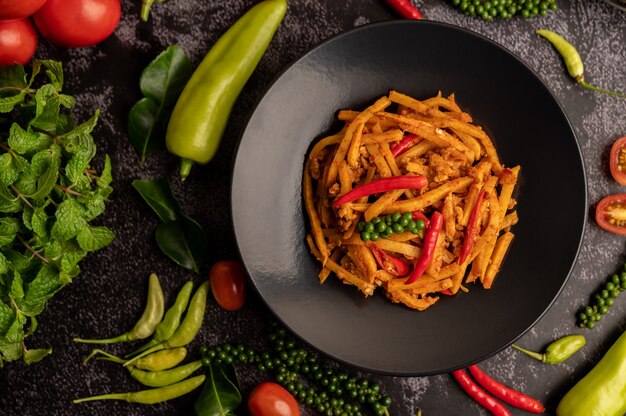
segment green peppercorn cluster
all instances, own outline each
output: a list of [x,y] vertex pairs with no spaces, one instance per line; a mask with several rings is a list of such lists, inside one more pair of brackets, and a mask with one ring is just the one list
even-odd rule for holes
[[551,10],[556,10],[557,7],[556,0],[451,0],[452,5],[461,11],[464,15],[475,17],[480,17],[484,20],[489,21],[495,18],[510,18],[517,15],[525,18],[529,18],[537,16],[545,16]]
[[391,399],[380,391],[380,385],[348,375],[321,363],[318,358],[299,346],[283,327],[274,322],[268,338],[271,346],[271,351],[258,353],[251,348],[243,345],[224,345],[213,348],[201,347],[202,363],[207,366],[213,363],[256,363],[260,371],[269,371],[277,382],[290,392],[301,403],[310,407],[322,415],[333,416],[361,416],[369,413],[366,409],[378,416],[388,415],[387,409],[391,404]]
[[623,269],[619,274],[613,274],[598,291],[593,295],[592,300],[589,305],[582,309],[578,314],[578,318],[577,325],[582,328],[587,328],[592,329],[596,324],[614,303],[615,299],[619,296],[620,292],[626,290],[626,264],[624,264]]
[[397,212],[393,214],[374,218],[368,222],[360,222],[357,227],[362,241],[375,241],[381,238],[387,238],[394,233],[401,233],[408,231],[414,234],[420,234],[425,229],[425,222],[421,219],[414,221],[411,212],[402,214]]

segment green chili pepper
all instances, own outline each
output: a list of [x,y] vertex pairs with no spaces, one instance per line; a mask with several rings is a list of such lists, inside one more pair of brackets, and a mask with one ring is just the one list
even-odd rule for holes
[[203,384],[206,375],[200,375],[168,386],[136,392],[107,394],[79,399],[73,401],[75,404],[89,401],[102,400],[122,400],[131,403],[150,404],[154,404],[177,398],[191,392]]
[[581,335],[569,335],[561,338],[551,343],[546,349],[544,354],[530,351],[512,344],[513,348],[518,350],[529,356],[541,361],[546,364],[558,364],[565,361],[586,344],[585,338]]
[[205,164],[211,160],[217,150],[230,113],[238,95],[253,72],[268,46],[286,11],[286,0],[266,0],[254,6],[243,16],[216,42],[194,73],[184,89],[176,104],[169,122],[166,135],[166,143],[169,151],[182,158],[180,175],[183,179],[187,177],[194,162]]
[[[133,362],[132,367],[149,371],[163,371],[174,367],[184,360],[187,354],[187,349],[184,347],[178,347],[154,352]],[[90,355],[82,363],[87,363],[91,358],[98,354],[104,355],[102,357],[97,357],[96,360],[103,360],[123,364],[127,361],[107,352],[99,349],[94,349]]]
[[566,65],[569,75],[576,80],[578,84],[585,88],[615,96],[626,97],[626,95],[621,93],[609,91],[592,86],[584,81],[584,67],[582,59],[575,47],[568,42],[562,37],[556,33],[545,29],[536,30],[536,33],[548,40],[561,55]]
[[168,340],[173,335],[180,324],[181,318],[188,305],[193,288],[193,281],[190,280],[182,287],[178,294],[175,302],[172,307],[169,308],[163,319],[156,328],[155,333],[149,342],[132,353],[129,356],[135,355],[148,349],[160,343],[160,342]]
[[141,370],[135,367],[128,367],[131,377],[132,377],[143,385],[151,387],[161,387],[173,384],[183,380],[202,367],[202,362],[198,360],[181,366],[162,371],[147,371]]
[[156,327],[163,318],[164,310],[164,297],[157,275],[153,273],[149,278],[148,297],[145,309],[142,315],[133,328],[128,332],[115,337],[104,339],[90,339],[74,338],[75,342],[95,344],[103,344],[116,343],[146,338],[154,333]]
[[200,285],[190,302],[189,307],[184,319],[171,338],[156,345],[124,363],[124,367],[130,365],[140,358],[160,350],[169,349],[186,346],[193,340],[201,327],[206,307],[206,301],[209,290],[209,282],[206,281]]
[[562,399],[557,408],[557,416],[623,416],[626,412],[626,332],[618,339],[594,368],[571,389]]

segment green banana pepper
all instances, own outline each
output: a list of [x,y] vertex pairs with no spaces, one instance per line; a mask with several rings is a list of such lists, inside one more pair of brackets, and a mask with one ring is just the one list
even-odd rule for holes
[[176,104],[169,122],[166,134],[166,144],[169,151],[182,158],[180,173],[183,180],[187,177],[194,162],[202,164],[208,163],[216,153],[228,119],[236,99],[261,59],[285,13],[287,7],[286,0],[265,0],[254,6],[235,23],[214,45],[200,64],[185,87]]
[[596,366],[563,397],[557,408],[557,416],[623,416],[626,412],[626,332],[612,346]]
[[546,349],[545,353],[539,353],[527,350],[516,345],[512,345],[513,348],[529,356],[541,361],[546,364],[558,364],[565,361],[586,344],[585,338],[581,335],[570,335],[561,338],[551,343]]

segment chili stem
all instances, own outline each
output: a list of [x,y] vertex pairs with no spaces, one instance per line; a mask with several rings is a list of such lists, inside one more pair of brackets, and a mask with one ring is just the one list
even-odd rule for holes
[[603,93],[610,95],[615,96],[626,98],[626,94],[624,94],[607,90],[596,87],[593,86],[585,82],[584,80],[580,79],[581,80],[577,80],[577,81],[582,87],[595,91]]
[[73,404],[77,404],[90,401],[105,400],[118,400],[129,401],[129,393],[115,393],[113,394],[108,394],[84,398],[73,400]]
[[[95,356],[95,355],[100,354],[104,355],[109,361],[112,361],[118,363],[124,363],[124,360],[105,351],[100,349],[94,349],[89,356],[88,356],[83,360],[83,364],[86,364],[89,360]],[[100,358],[102,357],[97,357]]]
[[544,355],[540,353],[535,352],[524,349],[513,344],[512,347],[517,350],[527,355],[540,361],[543,361]]
[[128,333],[126,333],[115,337],[104,339],[90,339],[74,338],[73,340],[74,342],[90,344],[108,344],[129,341]]

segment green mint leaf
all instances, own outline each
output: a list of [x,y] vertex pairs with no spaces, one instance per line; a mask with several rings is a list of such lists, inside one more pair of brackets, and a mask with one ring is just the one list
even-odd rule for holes
[[100,188],[106,188],[111,184],[112,180],[112,169],[111,160],[108,154],[105,157],[104,166],[100,175],[97,181],[97,186]]
[[47,238],[48,234],[48,220],[49,218],[45,211],[45,206],[35,208],[31,217],[31,228],[33,232],[42,238]]
[[26,350],[23,357],[25,364],[30,365],[40,361],[44,358],[52,353],[52,348],[46,349],[34,349]]
[[25,316],[18,312],[15,316],[14,320],[11,324],[4,337],[5,341],[9,344],[18,343],[22,342],[24,338],[24,334],[23,327],[27,320]]
[[23,353],[23,349],[20,342],[11,343],[4,339],[0,338],[0,357],[5,360],[11,361],[16,360],[21,358]]
[[36,331],[38,327],[38,322],[35,316],[31,316],[30,319],[30,323],[28,331],[25,335],[25,339],[26,338],[34,334]]
[[20,222],[16,219],[11,217],[4,217],[0,219],[0,247],[5,246],[11,243],[14,239],[19,230],[20,226]]
[[71,280],[79,274],[80,270],[78,263],[83,259],[87,252],[82,250],[78,247],[72,247],[62,255],[60,263],[60,280],[62,284],[65,284],[71,282]]
[[73,97],[68,95],[63,94],[59,94],[59,101],[62,106],[68,109],[72,109],[75,105],[75,101]]
[[4,336],[7,332],[15,319],[15,311],[8,305],[0,301],[0,338]]
[[45,302],[51,298],[55,293],[63,287],[59,277],[59,272],[54,266],[48,265],[43,265],[38,272],[35,278],[24,286],[24,295],[22,299],[16,302],[23,313],[27,316],[35,316],[42,312],[45,306]]
[[59,116],[60,106],[60,101],[55,88],[52,84],[45,84],[35,92],[35,100],[36,104],[35,117],[30,123],[30,125],[55,134],[59,132],[57,122]]
[[172,222],[178,220],[180,213],[180,209],[179,205],[166,181],[161,179],[151,180],[141,180],[137,179],[132,181],[132,186],[137,190],[148,205],[150,206],[163,222]]
[[7,186],[14,183],[18,179],[19,174],[13,163],[13,156],[9,153],[5,153],[0,156],[0,184]]
[[56,221],[52,227],[51,234],[53,238],[65,241],[76,236],[82,228],[86,226],[86,221],[84,217],[85,210],[79,202],[72,198],[70,198],[62,202],[58,207],[55,215]]
[[15,213],[21,211],[21,204],[16,196],[12,194],[10,190],[5,186],[0,184],[0,213]]
[[14,152],[23,155],[33,152],[37,152],[49,147],[52,142],[52,138],[44,134],[22,129],[20,125],[14,122],[11,126],[8,140],[8,144]]
[[14,300],[18,301],[24,297],[24,291],[23,282],[20,272],[14,271],[9,291],[9,297]]
[[[41,67],[41,60],[35,59],[32,63],[31,74],[27,87],[31,87],[38,74],[40,73]],[[24,74],[24,79],[26,79],[26,74]]]
[[[74,153],[76,151],[72,148],[79,146],[84,145],[83,140],[84,140],[83,136],[89,135],[92,131],[97,123],[100,113],[97,109],[94,114],[91,118],[77,126],[65,133],[60,137],[64,143],[68,152]],[[75,142],[72,140],[78,138],[81,140]],[[71,145],[72,147],[67,147]]]
[[23,102],[25,98],[25,92],[21,92],[14,95],[5,97],[0,97],[0,113],[8,113],[12,111],[15,107]]
[[37,181],[37,188],[35,192],[31,194],[27,194],[28,197],[36,200],[46,198],[55,185],[59,174],[59,170],[61,162],[61,154],[59,146],[54,145],[47,149],[42,151],[33,156],[30,167],[31,168],[27,175],[34,176],[40,175]]
[[26,80],[26,75],[23,65],[17,65],[4,66],[0,66],[0,87],[10,87],[18,89],[24,89],[28,87]]
[[76,238],[79,245],[82,249],[89,252],[98,250],[109,245],[114,239],[115,235],[112,231],[105,227],[85,226],[78,234]]
[[85,219],[89,222],[103,213],[105,209],[105,201],[106,197],[104,196],[99,192],[93,192],[88,195],[88,199],[86,201],[82,201],[84,206],[86,210],[85,215]]
[[130,142],[139,154],[142,160],[150,153],[163,144],[166,129],[173,107],[190,77],[193,71],[191,64],[183,49],[175,45],[169,47],[155,58],[143,71],[140,80],[140,88],[145,97],[140,100],[131,108],[128,121],[128,130]]
[[0,252],[0,277],[6,274],[10,271],[10,264],[8,260],[2,252]]
[[62,66],[61,62],[50,60],[41,60],[41,64],[46,68],[46,74],[50,80],[56,91],[61,91],[63,86],[63,73]]

